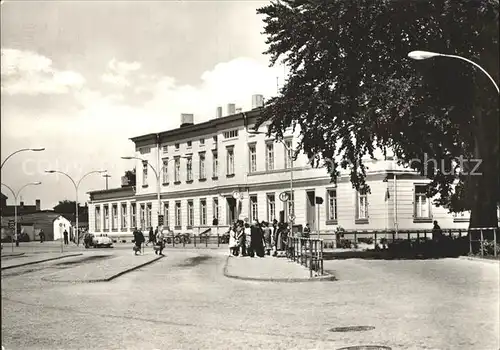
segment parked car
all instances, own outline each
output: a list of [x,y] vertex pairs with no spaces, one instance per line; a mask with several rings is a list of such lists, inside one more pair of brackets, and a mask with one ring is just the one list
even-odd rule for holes
[[113,242],[111,238],[106,234],[94,234],[92,238],[92,242],[91,245],[95,248],[101,247],[105,247],[112,248],[113,246]]

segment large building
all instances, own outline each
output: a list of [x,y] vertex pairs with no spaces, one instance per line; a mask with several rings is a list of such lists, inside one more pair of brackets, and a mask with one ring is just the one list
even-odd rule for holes
[[[268,221],[293,218],[295,224],[309,224],[313,230],[334,231],[339,225],[346,230],[403,230],[432,229],[432,220],[437,220],[442,228],[459,229],[469,227],[467,214],[451,215],[446,209],[434,206],[424,191],[429,180],[404,167],[398,166],[390,159],[370,161],[367,179],[371,193],[360,193],[353,189],[347,173],[341,175],[335,186],[325,168],[313,168],[305,155],[299,155],[292,165],[287,149],[295,149],[298,136],[286,132],[283,142],[277,142],[263,134],[253,134],[247,130],[252,130],[260,113],[261,96],[253,96],[254,107],[251,111],[235,113],[234,105],[228,105],[228,115],[223,117],[219,106],[215,119],[195,125],[192,114],[181,114],[181,127],[169,131],[134,137],[135,150],[136,186],[90,192],[89,213],[89,232],[107,232],[111,235],[122,236],[131,235],[134,227],[144,230],[158,226],[158,215],[163,215],[164,225],[177,233],[186,232],[197,233],[211,227],[215,216],[220,230],[224,230],[239,217]],[[279,196],[285,191],[290,200],[283,202]],[[324,199],[322,204],[316,204],[316,196]],[[292,185],[294,199],[290,196]],[[235,192],[241,195],[235,200]]]

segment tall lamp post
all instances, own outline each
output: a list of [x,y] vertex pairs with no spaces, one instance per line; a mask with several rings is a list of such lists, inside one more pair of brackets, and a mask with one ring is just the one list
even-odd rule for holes
[[498,93],[500,93],[500,89],[490,74],[486,70],[476,63],[466,58],[456,55],[452,55],[432,52],[426,51],[420,51],[419,50],[408,53],[408,57],[415,60],[422,60],[437,57],[444,57],[457,59],[462,60],[469,63],[473,65],[482,71],[491,81],[495,87]]
[[77,244],[78,247],[79,243],[79,220],[78,213],[79,209],[78,202],[78,189],[83,179],[89,175],[96,173],[102,174],[107,172],[107,170],[101,170],[91,171],[83,175],[78,182],[75,182],[75,181],[71,176],[64,172],[56,170],[46,170],[45,172],[51,174],[56,173],[64,175],[70,179],[73,184],[75,188],[76,196],[75,210],[76,216],[75,220],[76,224],[76,232],[75,236]]
[[[157,200],[158,204],[157,213],[157,219],[159,224],[159,217],[161,213],[161,192],[160,177],[160,173],[150,164],[148,160],[137,157],[131,156],[125,156],[120,158],[127,160],[139,160],[142,162],[147,164],[153,171],[155,175],[157,184]],[[171,161],[176,159],[176,157],[168,160],[167,163]],[[182,156],[178,158],[189,158],[187,157]],[[160,226],[158,223],[158,227]],[[160,232],[160,227],[159,230]]]
[[[28,186],[35,185],[39,185],[42,183],[40,182],[30,182],[32,183],[28,183],[23,186],[16,192],[10,187],[2,182],[1,184],[10,190],[14,197],[14,208],[15,222],[14,227],[15,225],[14,232],[14,236],[17,232],[17,199],[19,195],[24,188]],[[12,252],[14,252],[14,241],[13,236],[11,240],[12,244]]]
[[[293,236],[293,225],[295,218],[295,205],[293,187],[293,156],[291,155],[292,149],[291,147],[288,147],[284,141],[280,139],[279,142],[281,142],[283,145],[287,153],[290,163],[290,196],[289,200],[293,200],[293,204],[291,206],[291,213],[288,213],[288,220],[290,227],[290,232]],[[253,131],[246,129],[247,133],[254,135],[262,134],[266,134],[265,132]]]
[[3,168],[4,165],[9,158],[18,153],[27,151],[31,151],[36,152],[43,151],[46,149],[44,148],[26,148],[15,151],[8,156],[7,157],[1,164],[0,169]]

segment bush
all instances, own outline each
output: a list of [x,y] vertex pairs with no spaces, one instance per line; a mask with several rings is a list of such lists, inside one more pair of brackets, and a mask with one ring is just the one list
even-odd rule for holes
[[500,257],[500,244],[493,241],[485,241],[483,244],[482,251],[482,255],[481,252],[481,246],[479,246],[479,250],[477,254],[476,255],[490,256],[494,256],[495,254],[495,249],[496,251],[496,255]]

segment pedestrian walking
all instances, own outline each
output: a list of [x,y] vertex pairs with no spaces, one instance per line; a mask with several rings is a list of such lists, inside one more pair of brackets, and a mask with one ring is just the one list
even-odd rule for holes
[[155,238],[155,246],[154,251],[155,249],[155,254],[163,255],[162,251],[163,251],[165,244],[165,237],[163,233],[163,231],[158,231],[158,228],[157,230],[157,234]]
[[67,245],[69,244],[68,235],[68,233],[66,229],[63,233],[64,244]]
[[43,243],[45,240],[45,234],[42,228],[39,233],[40,241],[40,243]]
[[137,253],[140,253],[142,244],[146,241],[145,240],[143,233],[136,228],[135,229],[133,233],[134,237],[134,244],[135,244],[133,248],[135,255],[137,255]]
[[154,246],[155,234],[152,227],[150,227],[148,238],[148,242],[147,240],[146,245],[147,247],[149,243],[153,243]]
[[311,230],[309,224],[310,223],[306,223],[306,225],[303,230],[302,235],[303,238],[310,238],[310,234]]
[[437,220],[436,219],[433,223],[432,236],[432,240],[435,241],[439,241],[442,235],[442,231],[439,225]]

